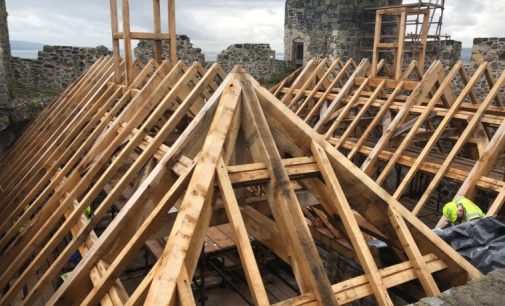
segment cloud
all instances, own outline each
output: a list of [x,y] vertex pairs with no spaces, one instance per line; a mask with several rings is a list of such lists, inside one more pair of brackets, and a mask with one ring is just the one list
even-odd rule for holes
[[505,1],[481,0],[460,0],[458,1],[447,1],[444,19],[444,25],[442,29],[443,33],[449,34],[453,39],[462,41],[464,47],[471,47],[473,43],[473,38],[480,37],[494,37],[505,36],[505,17]]
[[[176,2],[177,14],[177,33],[186,35],[190,37],[194,45],[201,48],[205,51],[220,51],[234,43],[250,42],[259,43],[270,43],[274,49],[283,52],[283,42],[284,0],[256,0],[252,1],[240,0],[180,0]],[[108,0],[79,0],[75,1],[61,0],[49,0],[45,1],[35,0],[7,0],[7,7],[9,15],[10,38],[51,44],[86,46],[95,46],[101,44],[111,47],[109,9]],[[152,2],[141,0],[130,0],[130,14],[132,26],[132,31],[152,31],[153,26],[152,13]],[[163,31],[167,31],[167,12],[166,1],[162,0],[162,22],[164,26]]]
[[[221,51],[231,44],[248,42],[259,43],[270,43],[273,49],[283,52],[284,0],[177,0],[176,4],[177,8],[177,33],[189,35],[194,45],[206,51]],[[51,44],[84,46],[111,45],[110,30],[109,5],[107,0],[7,0],[10,34],[11,39],[22,40]],[[454,39],[463,41],[464,46],[471,46],[473,37],[502,36],[505,25],[505,1],[477,0],[460,0],[458,1],[447,1],[442,32],[451,35]],[[131,0],[130,7],[133,31],[152,31],[152,1],[138,0]],[[166,25],[167,14],[166,1],[162,0],[162,23]]]

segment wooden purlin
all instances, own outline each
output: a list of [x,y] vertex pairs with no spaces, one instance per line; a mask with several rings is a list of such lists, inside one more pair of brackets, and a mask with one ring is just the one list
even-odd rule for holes
[[[302,295],[284,302],[335,305],[373,295],[381,305],[392,305],[386,290],[419,278],[428,296],[436,293],[435,288],[459,285],[481,276],[479,272],[355,166],[243,70],[237,68],[226,77],[218,64],[206,70],[196,63],[188,67],[180,62],[172,66],[167,63],[157,66],[154,62],[138,74],[144,78],[131,84],[141,84],[139,88],[129,88],[106,81],[101,85],[110,91],[108,100],[97,95],[92,100],[101,104],[96,113],[78,112],[70,122],[72,127],[83,118],[96,127],[66,144],[73,147],[72,153],[60,161],[53,154],[49,163],[56,163],[61,170],[70,162],[74,165],[65,171],[55,186],[50,179],[35,192],[44,196],[18,203],[22,211],[25,204],[37,205],[38,209],[22,216],[21,220],[33,220],[23,233],[9,221],[2,224],[14,241],[2,240],[0,285],[5,290],[0,299],[0,305],[8,305],[26,288],[22,304],[31,305],[38,302],[64,268],[69,257],[78,249],[84,257],[66,281],[52,294],[48,303],[60,305],[87,304],[121,305],[156,304],[168,305],[173,301],[184,304],[195,304],[189,284],[193,278],[207,229],[214,219],[221,207],[216,206],[217,199],[222,198],[228,218],[235,226],[240,254],[251,293],[257,305],[271,304],[248,240],[252,236],[289,264],[295,273]],[[318,194],[321,190],[333,196],[321,200],[325,210],[330,212],[329,220],[341,218],[366,274],[354,279],[331,285],[327,280],[300,207],[317,203],[298,203],[293,187],[298,179],[309,193]],[[133,292],[126,292],[118,280],[143,245],[161,233],[169,237],[162,256]],[[396,249],[407,254],[408,261],[400,260],[388,267],[377,267],[362,236],[363,225],[383,237]],[[235,195],[234,189],[259,184],[270,186],[263,204],[246,203]],[[112,206],[120,210],[99,237],[94,236],[94,228],[103,221]],[[33,172],[46,166],[41,160],[28,160]],[[250,155],[252,163],[236,163],[238,153]],[[89,205],[93,205],[93,218],[85,218],[84,211]],[[315,82],[325,89],[331,82]],[[112,66],[109,62],[108,76],[113,77]],[[432,281],[431,276],[435,271],[438,277]],[[126,203],[120,203],[120,197],[126,197]],[[167,223],[168,211],[173,221]],[[319,73],[317,79],[329,74]],[[55,150],[65,150],[55,144]],[[302,180],[312,180],[306,186]],[[273,213],[275,221],[267,217]]]
[[[483,62],[470,77],[462,64],[458,63],[446,74],[440,63],[435,62],[433,67],[418,79],[414,74],[416,65],[411,63],[405,70],[402,78],[398,80],[370,77],[370,70],[365,70],[366,77],[352,75],[343,86],[335,85],[331,88],[323,90],[316,85],[302,88],[288,82],[280,82],[285,86],[276,88],[276,97],[284,97],[284,93],[290,92],[298,96],[297,101],[285,100],[285,104],[303,120],[308,113],[316,115],[308,123],[324,135],[327,140],[364,170],[380,184],[388,187],[391,194],[401,201],[412,181],[420,172],[437,176],[431,186],[418,203],[415,213],[420,214],[424,205],[435,191],[442,178],[462,184],[458,194],[466,195],[471,198],[476,188],[496,194],[496,204],[492,205],[493,214],[499,213],[496,208],[502,206],[501,191],[505,183],[503,176],[504,169],[499,163],[504,147],[502,131],[505,119],[505,110],[502,106],[503,75],[496,81],[489,78],[489,64]],[[475,94],[476,86],[483,82],[489,84],[490,91],[485,100],[478,100]],[[392,170],[399,167],[405,169],[396,187],[388,182],[392,176]],[[333,105],[336,100],[340,101],[339,105],[322,112],[320,104]],[[463,85],[462,90],[454,87],[455,81]],[[314,72],[314,68],[304,70],[307,76]],[[312,67],[317,67],[317,62],[312,62]],[[324,69],[323,76],[330,70]],[[391,120],[385,120],[392,114]]]

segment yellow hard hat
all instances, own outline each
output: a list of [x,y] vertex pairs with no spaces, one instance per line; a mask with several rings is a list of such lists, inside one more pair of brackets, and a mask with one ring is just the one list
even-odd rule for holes
[[445,204],[443,208],[443,216],[452,223],[454,223],[457,219],[457,204],[454,202],[450,202],[446,204]]

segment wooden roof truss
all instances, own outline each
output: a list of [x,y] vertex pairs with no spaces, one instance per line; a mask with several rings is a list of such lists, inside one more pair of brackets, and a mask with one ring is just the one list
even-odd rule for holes
[[[336,138],[326,140],[283,104],[299,92],[293,89],[282,102],[239,67],[226,76],[218,65],[205,69],[196,63],[188,67],[182,62],[175,63],[150,61],[128,86],[114,83],[114,60],[107,57],[101,59],[46,109],[26,130],[22,138],[3,156],[0,182],[3,187],[1,206],[0,270],[1,306],[13,303],[29,305],[42,300],[52,305],[102,304],[195,305],[191,284],[208,227],[227,222],[232,224],[241,261],[254,302],[258,305],[271,304],[249,240],[256,239],[291,266],[301,295],[279,303],[283,305],[328,305],[343,304],[373,295],[380,305],[393,305],[387,289],[408,284],[419,287],[422,296],[438,294],[442,290],[479,277],[479,272],[335,148]],[[338,224],[352,247],[354,259],[365,272],[361,276],[331,285],[324,270],[302,208],[307,205],[296,196],[301,188],[315,196],[331,224]],[[119,277],[143,245],[159,237],[168,237],[163,253],[134,291],[128,293]],[[370,235],[383,239],[396,251],[397,263],[378,267],[367,244]],[[323,89],[342,81],[344,87],[352,80],[359,80],[365,61],[349,74],[354,67],[352,62],[331,64],[342,78],[318,82]],[[83,258],[66,281],[55,291],[51,286],[75,251],[79,251]],[[259,185],[266,191],[265,202],[247,201],[251,196],[246,187]],[[306,84],[308,75],[326,75],[323,65],[312,61],[311,65],[321,68],[317,72],[306,70],[292,83]],[[108,218],[112,206],[119,211],[99,235],[95,233],[97,225]],[[91,204],[94,216],[87,218],[84,212]],[[361,92],[370,81],[362,78]],[[325,95],[334,99],[335,92]]]
[[[272,89],[273,93],[296,114],[321,134],[337,149],[343,153],[377,183],[385,187],[396,200],[403,200],[416,175],[426,172],[431,180],[421,189],[422,193],[411,208],[415,216],[420,214],[443,180],[455,181],[459,186],[458,194],[473,198],[476,190],[486,191],[495,198],[488,207],[483,207],[488,216],[497,214],[504,204],[504,169],[501,160],[505,144],[505,110],[503,106],[505,77],[505,71],[494,81],[488,62],[481,63],[471,76],[460,61],[447,72],[439,61],[435,61],[423,75],[419,70],[415,61],[405,68],[400,79],[374,77],[373,66],[365,59],[354,69],[351,59],[343,65],[339,58],[332,62],[324,59],[311,61],[304,67]],[[385,69],[385,64],[381,60],[376,70]]]

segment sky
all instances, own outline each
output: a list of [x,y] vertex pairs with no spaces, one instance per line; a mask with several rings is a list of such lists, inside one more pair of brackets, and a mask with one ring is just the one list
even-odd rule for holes
[[[218,52],[235,43],[269,43],[276,52],[283,53],[284,0],[176,0],[177,16],[177,33],[188,35],[194,45],[208,52]],[[110,29],[109,0],[6,0],[9,17],[10,39],[36,42],[45,44],[60,45],[87,46],[93,47],[99,45],[111,46]],[[454,39],[462,41],[464,47],[472,47],[473,37],[505,37],[505,0],[447,0],[442,32],[450,35]],[[152,1],[140,0],[130,0],[130,12],[132,24],[132,31],[152,31]],[[162,12],[166,12],[166,0],[162,0]],[[162,22],[166,28],[167,18],[166,13],[162,17]]]

